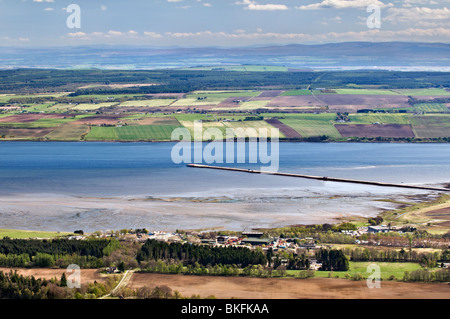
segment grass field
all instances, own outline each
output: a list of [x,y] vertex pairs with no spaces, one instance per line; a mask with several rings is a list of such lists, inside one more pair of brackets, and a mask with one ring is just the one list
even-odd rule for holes
[[39,231],[22,230],[4,229],[0,229],[0,238],[8,237],[14,239],[18,239],[39,238],[51,238],[58,237],[64,235],[68,235],[72,233],[63,233],[57,232]]
[[409,117],[405,114],[394,114],[372,113],[360,113],[358,114],[353,114],[349,115],[350,123],[353,124],[372,124],[376,123],[385,124],[401,124],[406,125],[410,124]]
[[419,111],[421,111],[427,113],[439,113],[443,112],[445,113],[449,112],[448,108],[443,104],[439,103],[418,103],[420,104],[415,104],[414,107]]
[[87,103],[81,103],[72,107],[71,110],[77,110],[84,111],[95,110],[106,107],[110,107],[114,105],[115,105],[119,104],[114,102],[111,102],[107,103],[99,103],[95,104]]
[[306,137],[319,136],[325,135],[332,138],[341,138],[340,134],[331,121],[324,120],[302,119],[289,118],[287,119],[279,119],[282,123],[292,128],[299,133],[302,137]]
[[271,100],[259,100],[255,101],[251,101],[239,103],[237,109],[248,110],[252,110],[256,109],[265,108],[270,101]]
[[396,92],[403,95],[412,96],[446,96],[450,95],[450,92],[444,89],[441,89],[432,88],[428,89],[401,89],[393,90],[391,91]]
[[117,127],[116,132],[119,140],[125,140],[129,141],[138,140],[171,140],[171,135],[173,130],[180,126],[172,125],[129,125],[127,126]]
[[409,118],[411,122],[414,131],[416,135],[420,138],[431,138],[446,137],[450,136],[450,115],[424,115],[420,116],[412,115]]
[[[271,138],[271,129],[274,129],[274,127],[266,122],[264,121],[242,121],[240,122],[223,122],[226,127],[235,129],[238,132],[236,129],[242,128],[243,129],[245,133],[250,132],[248,133],[253,133],[253,132],[252,128],[256,134],[253,134],[248,137],[259,137],[260,133],[259,129],[263,129],[262,133],[267,132],[267,136]],[[285,137],[280,131],[278,137],[281,138]],[[242,136],[237,136],[240,137],[244,137]]]
[[[349,275],[352,277],[356,274],[360,274],[362,277],[366,278],[374,273],[372,272],[367,272],[368,266],[374,264],[380,267],[380,274],[382,280],[388,280],[392,275],[398,280],[402,280],[405,270],[410,272],[421,269],[423,268],[417,263],[379,262],[349,262],[350,267],[349,271],[332,271],[332,277],[345,278]],[[315,277],[327,277],[330,275],[330,271],[315,271]]]
[[93,126],[88,134],[87,134],[85,139],[88,141],[102,141],[106,140],[109,141],[118,140],[118,136],[116,132],[115,127],[101,127]]

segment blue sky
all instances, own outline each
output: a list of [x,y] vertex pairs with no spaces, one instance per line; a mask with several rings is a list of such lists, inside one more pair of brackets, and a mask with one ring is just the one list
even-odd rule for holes
[[[379,0],[128,0],[103,0],[97,1],[75,0],[0,0],[0,46],[46,46],[100,44],[108,44],[168,46],[232,46],[301,43],[319,43],[353,41],[407,41],[450,42],[450,0],[393,0],[389,1]],[[69,28],[67,21],[73,12],[67,12],[67,7],[71,4],[76,4],[80,9],[80,27]],[[367,23],[369,16],[375,17],[378,12],[381,19],[379,29]],[[368,11],[369,5],[374,7]]]

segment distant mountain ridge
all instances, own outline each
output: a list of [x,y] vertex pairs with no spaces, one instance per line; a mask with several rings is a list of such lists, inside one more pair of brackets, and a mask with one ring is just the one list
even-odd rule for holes
[[440,69],[438,68],[450,69],[450,44],[440,43],[396,42],[343,42],[311,45],[299,44],[225,48],[226,47],[195,47],[191,48],[175,47],[123,46],[94,45],[90,46],[34,48],[16,47],[0,47],[0,68],[60,68],[143,69],[172,68],[235,64],[246,64],[284,66],[291,68],[324,69],[383,68]]

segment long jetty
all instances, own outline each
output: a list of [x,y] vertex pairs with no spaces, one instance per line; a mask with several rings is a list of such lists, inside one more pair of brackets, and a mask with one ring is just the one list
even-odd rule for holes
[[256,170],[224,167],[199,164],[187,164],[188,167],[199,168],[212,169],[228,171],[248,173],[255,174],[261,174],[281,176],[301,178],[317,180],[335,182],[350,183],[371,185],[376,186],[388,187],[405,188],[411,189],[430,190],[435,191],[450,192],[450,188],[444,188],[425,186],[416,185],[400,184],[379,182],[359,180],[338,178],[320,176],[316,176],[300,174],[287,173]]

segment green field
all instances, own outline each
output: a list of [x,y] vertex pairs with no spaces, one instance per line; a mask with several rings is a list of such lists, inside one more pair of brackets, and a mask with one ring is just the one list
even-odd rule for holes
[[357,114],[353,114],[349,115],[350,124],[372,124],[376,123],[385,124],[400,124],[409,125],[410,123],[408,115],[404,114],[396,114],[374,113],[361,113]]
[[66,235],[70,235],[71,233],[50,232],[46,231],[36,231],[24,230],[4,229],[0,229],[0,238],[8,237],[14,239],[18,239],[39,238],[52,238],[61,236]]
[[[256,133],[254,134],[248,135],[246,136],[253,137],[259,137],[260,133],[259,129],[263,129],[261,132],[262,134],[267,133],[267,137],[271,137],[271,131],[274,127],[266,122],[264,121],[240,121],[238,122],[224,122],[224,125],[229,128],[235,129],[236,134],[237,133],[241,131],[237,130],[238,129],[243,129],[244,134],[249,133]],[[281,138],[286,137],[280,132],[279,138]],[[245,137],[241,135],[239,136],[236,137]]]
[[126,125],[128,126],[117,127],[116,132],[119,140],[133,141],[136,140],[157,140],[166,141],[171,140],[172,131],[181,126],[171,125]]
[[438,103],[418,103],[420,104],[415,104],[414,107],[419,111],[421,111],[425,113],[447,113],[450,111],[449,110],[444,104]]
[[444,89],[431,88],[429,89],[396,89],[391,91],[393,91],[403,95],[412,96],[449,96],[450,92]]
[[279,119],[282,123],[289,126],[299,133],[302,137],[306,137],[321,136],[325,135],[331,138],[340,138],[342,137],[338,131],[334,126],[332,121],[328,120],[303,119],[288,118],[286,119]]
[[[380,274],[382,280],[388,280],[392,275],[398,280],[402,279],[405,271],[411,272],[423,268],[417,263],[410,263],[388,262],[349,262],[350,267],[349,271],[332,271],[332,277],[346,278],[348,275],[352,277],[356,274],[360,274],[362,277],[366,278],[373,274],[373,272],[367,272],[367,266],[374,264],[380,267]],[[315,271],[315,277],[328,277],[330,273],[329,271]]]
[[90,131],[87,135],[85,139],[88,141],[111,141],[118,140],[118,136],[116,132],[115,127],[103,127],[93,126]]
[[423,115],[419,116],[415,115],[411,115],[409,118],[411,122],[414,131],[417,137],[422,138],[429,138],[450,137],[450,115]]
[[101,108],[108,107],[110,107],[114,105],[116,105],[119,103],[110,102],[108,103],[95,103],[97,104],[91,103],[81,103],[72,107],[71,110],[89,111],[90,110],[97,110]]

